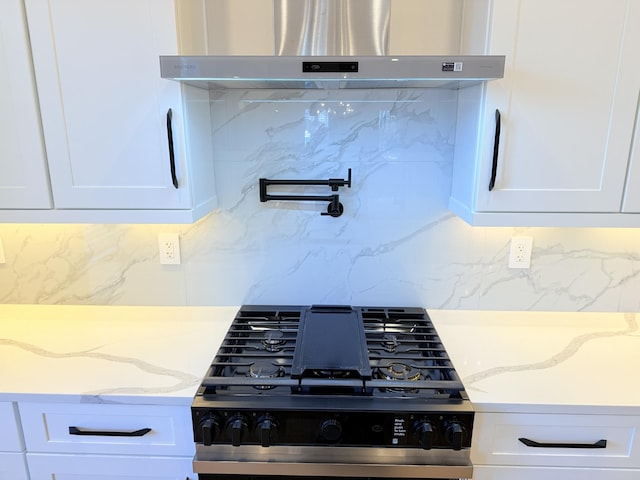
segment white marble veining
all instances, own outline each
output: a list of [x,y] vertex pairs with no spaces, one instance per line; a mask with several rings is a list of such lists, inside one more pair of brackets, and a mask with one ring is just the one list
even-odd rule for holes
[[[178,404],[189,405],[238,307],[159,307],[0,305],[0,401],[56,401],[90,403]],[[563,413],[606,413],[640,415],[640,380],[633,372],[634,365],[640,365],[640,333],[637,314],[631,313],[589,313],[443,310],[431,309],[429,313],[476,410],[490,412]]]
[[[214,158],[220,208],[194,225],[51,225],[1,224],[0,232],[7,263],[0,265],[0,304],[223,305],[249,303],[324,303],[392,305],[423,305],[430,308],[491,310],[640,311],[640,229],[471,228],[447,210],[454,142],[465,141],[454,136],[456,92],[404,90],[367,91],[236,91],[218,95],[212,105]],[[259,202],[258,178],[344,178],[352,167],[353,187],[338,190],[345,212],[339,219],[320,215],[327,203]],[[530,235],[534,238],[531,270],[525,271],[507,269],[508,244],[512,235]],[[163,232],[179,232],[183,264],[176,266],[158,265],[157,234]],[[329,190],[308,188],[309,193]]]
[[102,307],[87,306],[1,305],[0,310],[0,400],[74,401],[84,403],[145,403],[184,404],[189,405],[236,311],[237,307]]
[[432,310],[430,314],[468,394],[476,409],[480,411],[506,412],[611,413],[640,414],[640,380],[634,373],[634,367],[640,363],[640,333],[637,313],[501,312],[483,312]]

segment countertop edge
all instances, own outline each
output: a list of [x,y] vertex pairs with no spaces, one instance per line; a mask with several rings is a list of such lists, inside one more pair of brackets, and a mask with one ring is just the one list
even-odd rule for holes
[[41,403],[93,404],[147,405],[162,406],[190,406],[193,401],[193,396],[176,397],[156,395],[113,395],[109,394],[101,395],[65,394],[39,393],[12,393],[0,392],[0,402]]

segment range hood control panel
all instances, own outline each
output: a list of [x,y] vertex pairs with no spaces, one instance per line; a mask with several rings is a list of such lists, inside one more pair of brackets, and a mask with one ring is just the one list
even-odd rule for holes
[[304,61],[302,64],[302,73],[330,73],[353,72],[358,72],[358,62],[351,61],[339,62],[323,61],[315,62]]

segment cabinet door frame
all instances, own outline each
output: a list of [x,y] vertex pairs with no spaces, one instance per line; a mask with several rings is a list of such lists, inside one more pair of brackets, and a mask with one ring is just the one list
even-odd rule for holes
[[31,58],[29,39],[22,0],[3,0],[0,4],[0,70],[2,78],[0,95],[2,108],[0,123],[0,141],[2,148],[0,159],[0,209],[50,209],[53,205],[51,197],[46,156],[44,148],[36,90]]
[[[628,164],[630,147],[636,113],[638,89],[637,32],[640,28],[640,9],[636,1],[617,1],[618,12],[625,15],[623,25],[618,25],[619,37],[613,37],[610,43],[619,42],[619,55],[612,60],[617,77],[609,82],[610,103],[606,109],[607,120],[599,120],[603,152],[601,158],[594,154],[590,169],[591,177],[578,178],[581,172],[580,158],[566,163],[565,170],[574,171],[578,181],[572,186],[573,178],[564,182],[554,181],[554,175],[564,178],[556,171],[543,172],[550,179],[548,188],[528,181],[534,176],[519,175],[523,185],[509,184],[509,169],[523,159],[513,158],[510,132],[520,130],[520,135],[525,135],[527,118],[521,112],[520,116],[510,116],[514,90],[519,88],[517,81],[532,82],[536,72],[514,75],[518,59],[518,20],[522,3],[528,1],[535,5],[535,0],[474,0],[467,8],[470,18],[479,12],[485,15],[484,21],[474,23],[469,18],[465,29],[469,34],[469,41],[463,43],[463,53],[506,54],[505,78],[487,83],[483,88],[468,92],[461,91],[459,111],[469,105],[477,114],[463,114],[479,123],[475,137],[463,118],[460,135],[471,133],[466,141],[478,148],[461,148],[454,165],[454,182],[451,207],[467,218],[477,215],[503,214],[513,220],[513,214],[523,214],[516,223],[525,225],[528,217],[535,224],[561,225],[564,221],[556,216],[569,213],[575,216],[593,214],[585,221],[610,223],[602,214],[620,213]],[[492,169],[496,108],[502,112],[502,125],[495,188],[490,192],[488,187]],[[528,164],[535,168],[534,158],[528,151],[522,153]],[[558,129],[558,134],[552,137],[561,140],[562,130]],[[524,104],[534,102],[530,97],[525,97]],[[577,16],[566,21],[582,21]],[[596,62],[592,67],[596,73],[599,66]],[[570,117],[573,112],[569,109],[564,112]],[[564,150],[568,149],[570,143],[565,141]],[[554,111],[549,111],[549,118],[553,119]],[[502,224],[496,216],[496,224]],[[545,118],[538,114],[535,119]]]
[[[103,11],[91,20],[84,19],[67,0],[26,0],[27,19],[31,36],[34,64],[54,200],[56,209],[192,209],[183,135],[182,100],[180,85],[160,78],[159,66],[150,68],[160,54],[177,54],[177,40],[174,0],[135,0],[131,2],[92,2],[92,8],[100,7]],[[128,72],[134,55],[128,56],[126,62],[119,58],[117,46],[110,52],[111,44],[100,43],[101,54],[92,51],[91,42],[111,34],[122,52],[129,37],[132,51],[140,50],[140,67]],[[179,189],[172,184],[165,116],[170,107],[173,113],[173,131]],[[72,37],[64,27],[82,21],[101,24],[77,27],[89,35],[96,31],[102,35],[87,39]],[[138,31],[129,24],[127,30],[114,27],[133,14],[132,5],[137,7],[137,18],[145,18],[145,28]],[[91,83],[109,87],[104,89],[114,94],[102,99],[100,89]],[[83,64],[105,64],[97,72]],[[84,95],[75,94],[73,88],[82,85]],[[140,125],[140,141],[131,133]],[[126,140],[133,148],[120,147],[117,143]],[[127,91],[128,82],[135,86],[131,92]],[[110,102],[119,106],[110,109]],[[108,112],[104,116],[96,111]],[[117,152],[111,156],[104,152]]]
[[118,479],[129,480],[134,479],[173,480],[196,479],[197,475],[192,472],[192,457],[174,457],[131,455],[69,454],[43,453],[27,453],[27,462],[31,480],[49,480],[53,478],[63,480],[91,480]]
[[26,458],[24,453],[0,452],[0,480],[28,480],[29,476],[27,470]]

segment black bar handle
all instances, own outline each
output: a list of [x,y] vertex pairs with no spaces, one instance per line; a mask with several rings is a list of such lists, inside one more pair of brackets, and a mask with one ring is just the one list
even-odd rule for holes
[[69,435],[92,436],[108,436],[131,437],[141,437],[152,431],[152,428],[145,428],[133,431],[111,431],[89,430],[81,430],[80,428],[73,426],[69,426]]
[[570,443],[543,443],[534,441],[527,438],[519,438],[518,440],[522,443],[529,447],[538,448],[567,448],[590,449],[601,449],[606,448],[607,444],[607,439],[602,439],[592,444]]
[[496,175],[497,175],[498,157],[499,146],[501,129],[501,116],[500,111],[496,108],[495,115],[495,119],[496,125],[495,129],[494,142],[491,177],[489,184],[489,191],[492,191],[495,185]]
[[174,188],[178,189],[178,181],[176,173],[175,157],[173,136],[172,121],[172,110],[170,107],[166,115],[167,132],[169,153],[170,167],[172,182]]

